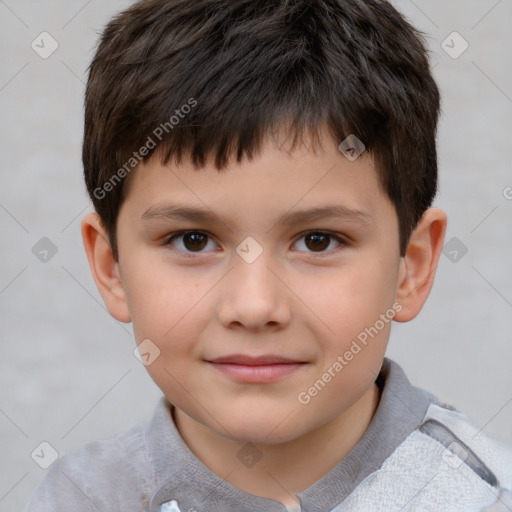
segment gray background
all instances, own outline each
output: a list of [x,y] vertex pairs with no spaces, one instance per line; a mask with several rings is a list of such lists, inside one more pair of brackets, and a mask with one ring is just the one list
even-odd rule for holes
[[[2,186],[0,190],[1,267],[0,274],[1,346],[0,379],[0,511],[18,511],[46,472],[31,459],[31,452],[45,440],[63,455],[90,441],[113,436],[150,417],[160,393],[133,354],[134,344],[131,327],[111,319],[92,280],[80,236],[80,218],[91,209],[82,180],[80,159],[84,82],[98,32],[112,15],[132,2],[126,0],[52,1],[0,0],[0,87]],[[403,365],[413,384],[425,388],[465,412],[485,433],[512,446],[512,229],[512,188],[510,128],[512,121],[512,0],[402,0],[394,2],[416,26],[428,33],[434,71],[443,95],[443,112],[439,135],[441,191],[435,203],[449,214],[447,241],[456,236],[458,262],[443,254],[432,295],[418,319],[408,324],[394,324],[388,355]],[[43,30],[49,32],[60,46],[48,59],[42,59],[30,46]],[[469,48],[455,60],[440,45],[455,30],[469,43]],[[59,251],[44,264],[31,250],[42,237],[48,237]],[[452,53],[461,50],[460,40],[448,38]],[[462,257],[462,243],[469,251]]]

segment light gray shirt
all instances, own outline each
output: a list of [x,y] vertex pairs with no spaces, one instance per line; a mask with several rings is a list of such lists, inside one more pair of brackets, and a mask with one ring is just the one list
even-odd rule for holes
[[[137,426],[113,439],[90,443],[76,451],[59,459],[53,464],[44,480],[35,490],[23,512],[159,512],[162,504],[167,503],[161,510],[188,512],[287,512],[286,507],[277,501],[253,495],[236,488],[208,469],[190,450],[181,437],[172,418],[172,405],[162,396],[150,421]],[[430,403],[440,404],[434,395],[411,385],[400,366],[388,358],[384,358],[383,365],[376,382],[381,392],[380,402],[369,427],[362,438],[346,457],[318,481],[297,495],[303,512],[327,512],[342,502],[368,475],[377,470],[410,433],[420,426]]]

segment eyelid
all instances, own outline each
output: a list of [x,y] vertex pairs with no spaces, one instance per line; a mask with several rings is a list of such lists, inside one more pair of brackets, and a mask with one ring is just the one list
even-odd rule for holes
[[[345,236],[328,230],[318,229],[309,229],[298,234],[295,238],[294,245],[301,239],[307,235],[316,233],[328,236],[337,241],[341,247],[349,245],[349,238]],[[188,229],[190,230],[184,230],[173,233],[165,237],[163,244],[164,246],[171,245],[172,240],[188,233],[199,233],[205,235],[214,241],[218,245],[214,236],[207,231],[203,230]],[[319,256],[328,256],[338,251],[340,247],[327,251],[313,252],[315,251],[308,252],[305,254]],[[178,252],[187,256],[196,257],[205,254],[204,252],[198,252],[175,250]],[[297,251],[301,253],[305,251]]]
[[[164,246],[170,246],[173,239],[178,238],[186,234],[191,233],[198,233],[206,235],[209,239],[214,241],[218,245],[215,237],[210,233],[208,231],[196,229],[190,229],[186,230],[183,230],[172,233],[164,237],[162,244]],[[186,256],[195,257],[200,256],[206,254],[205,252],[181,251],[183,250],[173,249],[177,252],[181,254]]]
[[341,242],[348,243],[349,239],[350,238],[346,236],[326,229],[309,229],[307,230],[302,232],[297,235],[296,239],[299,239],[309,234],[317,233],[331,236],[331,237],[336,239]]
[[[317,233],[319,234],[326,235],[335,240],[339,243],[338,247],[327,251],[313,252],[315,251],[304,252],[309,256],[313,255],[317,257],[327,257],[338,252],[342,247],[349,245],[349,238],[343,235],[333,232],[329,230],[317,229],[311,229],[303,232],[298,235],[295,240],[294,245],[301,239],[305,236],[309,234],[313,234]],[[299,252],[303,252],[305,251],[297,251]]]

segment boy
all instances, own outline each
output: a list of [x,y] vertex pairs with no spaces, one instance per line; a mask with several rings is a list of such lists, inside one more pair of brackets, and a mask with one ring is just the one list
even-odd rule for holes
[[111,440],[92,443],[56,461],[24,510],[28,511],[219,511],[481,511],[512,510],[512,453],[481,433],[461,412],[410,384],[401,368],[385,356],[392,321],[406,322],[418,315],[431,289],[446,230],[446,214],[431,205],[437,189],[436,129],[439,112],[439,91],[431,75],[422,36],[388,3],[381,0],[196,0],[142,0],[112,20],[104,32],[87,83],[83,159],[86,183],[96,211],[82,219],[82,236],[94,279],[111,314],[119,321],[132,323],[142,361],[164,395],[151,420]]

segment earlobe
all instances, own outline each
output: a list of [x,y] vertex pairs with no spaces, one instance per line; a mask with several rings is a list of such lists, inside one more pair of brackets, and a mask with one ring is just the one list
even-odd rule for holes
[[425,212],[411,236],[405,254],[400,261],[399,280],[397,294],[397,300],[403,308],[396,315],[394,319],[400,322],[405,322],[411,320],[418,315],[427,299],[432,287],[444,240],[446,230],[447,220],[445,212],[438,208],[431,208]]
[[83,218],[81,225],[82,238],[89,263],[94,280],[107,308],[111,315],[119,321],[127,323],[131,321],[125,293],[118,265],[114,258],[109,242],[108,235],[105,230],[97,213],[90,213]]

